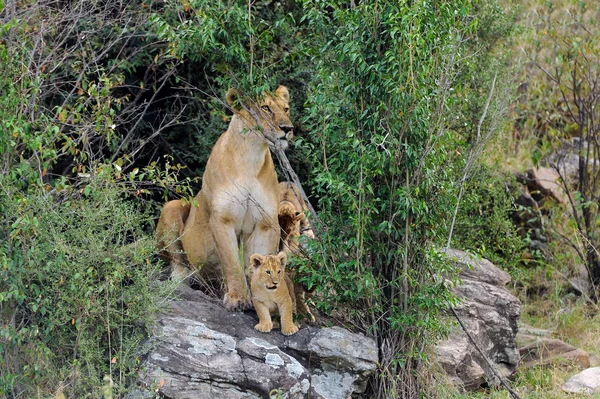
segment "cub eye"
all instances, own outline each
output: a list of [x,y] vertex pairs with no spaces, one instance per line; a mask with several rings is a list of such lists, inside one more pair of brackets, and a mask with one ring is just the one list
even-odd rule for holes
[[271,113],[271,110],[269,106],[265,105],[261,106],[261,109],[266,112]]
[[281,270],[278,270],[278,273],[276,274],[280,275],[281,274]]
[[285,113],[288,113],[290,108],[289,107],[285,107],[284,110]]
[[271,271],[266,270],[268,271],[265,272],[269,275],[271,275]]

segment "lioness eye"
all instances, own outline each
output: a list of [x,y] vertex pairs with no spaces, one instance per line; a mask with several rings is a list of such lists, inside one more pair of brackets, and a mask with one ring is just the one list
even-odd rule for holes
[[284,110],[284,112],[288,113],[289,111],[289,107],[285,107]]
[[270,114],[271,111],[269,107],[269,106],[264,105],[264,106],[261,107],[262,110],[266,112],[269,112]]

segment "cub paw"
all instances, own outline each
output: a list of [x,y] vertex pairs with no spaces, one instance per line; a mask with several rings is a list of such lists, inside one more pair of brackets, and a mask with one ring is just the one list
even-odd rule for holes
[[255,325],[254,329],[261,332],[267,333],[271,331],[273,327],[273,324],[271,323],[260,323],[256,325]]
[[282,334],[287,335],[292,335],[298,332],[299,330],[298,326],[294,324],[289,325],[291,326],[283,326],[281,330]]
[[312,325],[316,323],[316,320],[314,316],[310,311],[307,311],[301,314],[301,320],[307,323]]
[[247,309],[251,306],[248,302],[247,298],[243,298],[241,294],[236,291],[232,291],[234,292],[229,292],[224,295],[223,303],[227,310],[232,311],[242,311]]

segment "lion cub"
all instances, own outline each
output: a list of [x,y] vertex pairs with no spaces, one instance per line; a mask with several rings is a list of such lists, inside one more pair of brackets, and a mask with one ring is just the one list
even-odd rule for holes
[[293,321],[293,314],[296,308],[293,283],[285,272],[285,264],[287,260],[287,256],[285,252],[280,252],[276,255],[265,255],[255,254],[250,257],[250,263],[252,267],[251,285],[252,301],[259,318],[259,322],[255,327],[256,330],[263,332],[270,332],[273,327],[271,315],[277,311],[280,316],[281,322],[281,332],[285,335],[291,335],[297,332],[298,328]]

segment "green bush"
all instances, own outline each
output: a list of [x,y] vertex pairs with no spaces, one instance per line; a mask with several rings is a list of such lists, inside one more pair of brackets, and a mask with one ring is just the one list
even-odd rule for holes
[[451,218],[453,191],[448,181],[457,159],[451,157],[457,144],[456,136],[447,130],[452,107],[451,94],[455,89],[452,74],[465,50],[457,37],[473,33],[470,2],[457,1],[427,2],[380,1],[376,3],[362,2],[352,6],[344,2],[323,3],[309,0],[304,2],[305,20],[313,33],[310,47],[316,70],[310,85],[305,123],[311,128],[311,136],[301,143],[308,148],[313,172],[311,181],[318,196],[321,223],[315,223],[319,240],[312,246],[314,265],[299,265],[306,285],[316,287],[325,300],[316,303],[327,311],[334,311],[348,322],[377,338],[380,351],[380,368],[370,387],[370,397],[412,398],[427,393],[427,386],[422,378],[426,342],[433,342],[447,331],[438,316],[455,301],[440,276],[451,276],[451,268],[435,250],[435,244],[443,241],[444,221]]
[[[35,54],[26,38],[21,36],[22,41],[10,45],[0,42],[0,147],[2,153],[0,181],[0,213],[3,217],[0,227],[0,397],[13,398],[50,397],[63,390],[68,397],[101,397],[103,385],[121,395],[136,372],[153,317],[171,291],[170,283],[158,282],[160,266],[153,262],[154,241],[148,231],[151,224],[146,201],[130,201],[132,194],[142,195],[151,179],[158,185],[168,186],[168,177],[153,166],[125,173],[121,171],[124,159],[106,163],[97,150],[69,141],[73,137],[88,137],[89,120],[95,120],[101,128],[114,111],[112,107],[70,110],[69,135],[65,134],[60,109],[44,110],[40,93],[44,80],[42,76],[29,73],[27,63]],[[60,154],[78,166],[66,173],[74,179],[51,175]],[[99,104],[111,103],[113,99],[109,87],[93,93]],[[111,129],[98,128],[93,136],[110,141]],[[6,27],[13,36],[22,33],[17,20]]]
[[2,311],[2,323],[0,327],[0,372],[3,394],[14,397],[31,396],[39,389],[47,393],[63,385],[70,398],[98,397],[105,376],[110,376],[118,392],[122,392],[138,368],[153,317],[168,296],[169,284],[159,281],[160,265],[153,261],[154,241],[142,228],[149,223],[148,216],[130,202],[124,201],[121,190],[108,181],[95,178],[79,192],[70,193],[62,202],[44,192],[24,194],[11,190],[4,179],[1,183],[0,211],[8,216],[2,230],[2,244],[0,248],[0,304]]
[[471,177],[465,184],[465,192],[460,205],[455,225],[453,245],[458,248],[476,253],[489,260],[498,266],[512,273],[518,273],[522,254],[526,247],[526,240],[517,233],[517,229],[512,220],[512,214],[516,209],[514,202],[518,194],[515,189],[516,185],[512,176],[499,173],[490,167],[480,164],[472,173]]

